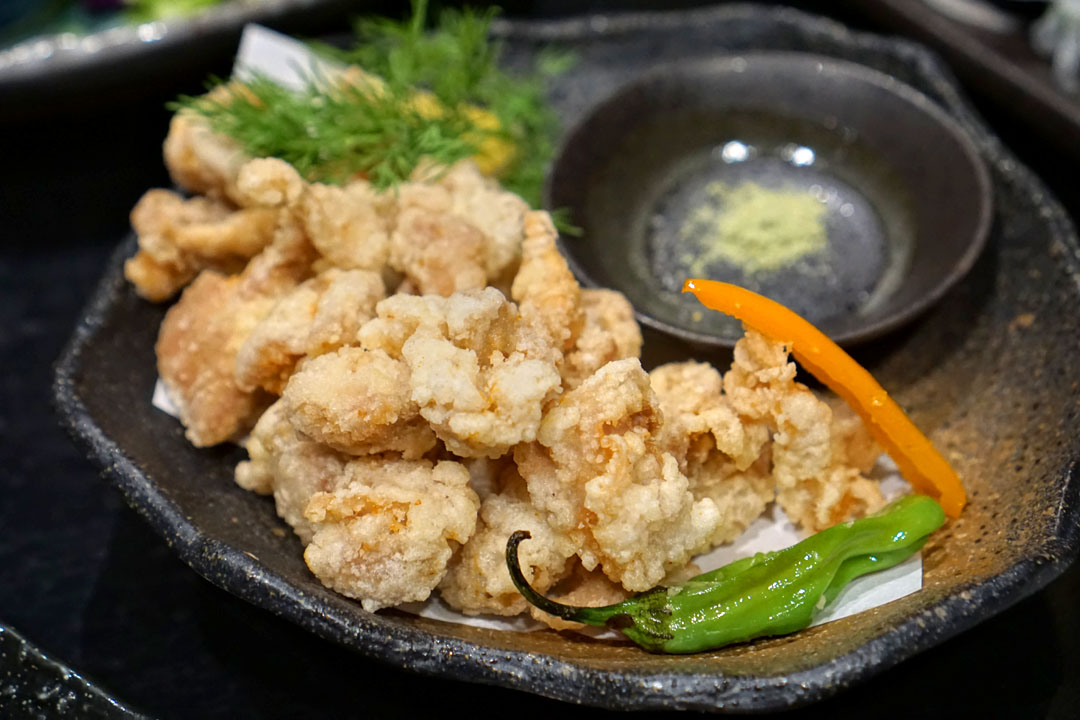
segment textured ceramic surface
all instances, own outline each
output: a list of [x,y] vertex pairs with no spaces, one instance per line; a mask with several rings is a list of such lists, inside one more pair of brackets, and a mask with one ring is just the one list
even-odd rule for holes
[[[501,24],[515,62],[524,60],[543,42],[557,42],[580,50],[581,64],[556,90],[555,101],[568,126],[629,79],[657,62],[758,49],[784,49],[841,57],[890,73],[942,104],[970,135],[991,172],[997,209],[988,247],[971,274],[917,322],[887,340],[860,349],[859,355],[956,465],[972,499],[963,516],[934,537],[924,550],[925,586],[921,592],[860,615],[798,633],[686,657],[651,656],[624,642],[588,640],[549,632],[506,634],[392,613],[366,614],[358,604],[325,589],[306,571],[299,543],[275,515],[271,501],[240,490],[232,481],[232,467],[242,454],[236,447],[196,451],[185,442],[180,426],[148,403],[156,375],[152,348],[164,308],[139,300],[121,278],[121,261],[135,249],[131,238],[120,247],[58,367],[55,394],[65,424],[128,500],[197,572],[224,589],[336,642],[408,670],[510,687],[570,701],[619,708],[690,708],[727,713],[790,707],[828,696],[949,638],[1031,593],[1059,574],[1080,550],[1080,500],[1074,475],[1080,447],[1076,426],[1080,408],[1080,264],[1080,245],[1061,208],[976,119],[933,57],[910,44],[864,35],[789,10],[729,7],[679,15],[604,17],[544,25]],[[651,362],[685,353],[677,344],[653,344],[647,351]]]
[[[577,275],[590,284],[620,290],[634,303],[640,322],[690,342],[731,347],[742,334],[740,322],[717,313],[702,313],[697,299],[681,293],[683,280],[697,276],[734,283],[771,297],[810,320],[840,344],[849,345],[877,337],[918,316],[970,270],[985,244],[991,221],[991,184],[977,150],[957,122],[925,95],[890,76],[860,65],[809,53],[752,52],[661,65],[605,101],[569,132],[555,161],[547,190],[547,206],[566,209],[582,235],[562,239],[562,247]],[[718,206],[710,192],[747,185],[816,200],[822,213],[823,248],[806,256],[795,257],[766,272],[721,260],[703,264],[701,209]]]

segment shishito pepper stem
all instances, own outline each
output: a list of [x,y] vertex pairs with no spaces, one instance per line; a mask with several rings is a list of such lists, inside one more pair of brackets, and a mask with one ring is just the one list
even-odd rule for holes
[[962,482],[947,461],[868,371],[813,325],[783,305],[738,286],[711,280],[692,279],[685,282],[683,292],[692,292],[704,306],[740,319],[745,325],[788,346],[795,358],[811,373],[845,401],[860,415],[875,438],[896,463],[902,475],[919,492],[935,497],[950,517],[958,517],[967,501]]

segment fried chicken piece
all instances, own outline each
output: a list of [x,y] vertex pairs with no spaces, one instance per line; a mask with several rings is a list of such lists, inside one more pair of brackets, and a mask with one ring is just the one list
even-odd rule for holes
[[250,429],[272,398],[263,393],[243,391],[236,382],[235,363],[238,352],[254,329],[270,311],[277,299],[307,276],[314,254],[303,235],[287,228],[280,228],[271,245],[250,261],[241,274],[227,277],[211,270],[203,271],[185,291],[163,320],[155,348],[158,360],[158,371],[186,429],[186,436],[195,446],[204,447],[239,438]]
[[482,232],[467,222],[449,213],[410,207],[400,211],[391,239],[389,266],[403,273],[420,294],[434,294],[447,296],[460,291],[481,289],[487,285],[487,275],[485,267],[488,240]]
[[506,474],[502,491],[483,498],[476,532],[454,557],[439,588],[442,597],[451,607],[467,614],[490,613],[500,615],[518,615],[530,606],[513,584],[506,566],[505,554],[508,537],[517,530],[528,530],[533,538],[521,544],[519,558],[523,573],[532,586],[540,592],[544,592],[565,575],[575,551],[574,546],[565,536],[553,531],[536,508],[531,504],[527,486],[512,466]]
[[654,586],[674,567],[685,565],[692,555],[704,550],[722,517],[711,499],[695,500],[674,456],[661,450],[657,444],[661,415],[647,376],[636,359],[625,359],[608,364],[563,397],[545,413],[535,443],[516,447],[514,456],[535,506],[545,512],[550,527],[571,537],[586,570],[601,565],[605,574],[628,590],[641,592]]
[[524,322],[533,332],[539,341],[536,347],[528,348],[527,352],[534,357],[548,357],[558,364],[562,364],[565,353],[571,350],[585,323],[585,316],[581,306],[581,291],[555,241],[557,234],[549,215],[542,211],[531,211],[524,216],[525,239],[522,248],[521,266],[513,282],[511,292],[513,300],[517,302]]
[[758,459],[769,440],[768,428],[760,424],[744,425],[723,392],[723,378],[714,368],[706,363],[688,361],[660,366],[650,373],[650,383],[659,401],[665,420],[663,428],[663,446],[679,460],[681,470],[692,477],[715,450],[729,457],[738,470],[745,470]]
[[124,274],[142,297],[154,302],[165,301],[187,284],[203,269],[213,269],[228,275],[240,271],[249,259],[263,249],[272,237],[277,217],[275,212],[259,208],[246,209],[235,211],[226,203],[198,196],[187,200],[168,190],[152,189],[145,193],[131,212],[131,223],[138,237],[139,251],[124,264]]
[[709,364],[690,361],[659,366],[650,373],[651,386],[656,393],[665,419],[662,436],[662,446],[674,455],[690,483],[695,498],[711,498],[724,518],[710,539],[713,546],[735,540],[774,498],[768,451],[769,431],[763,424],[743,424],[722,392],[724,379]]
[[499,187],[496,182],[484,176],[472,161],[466,160],[454,165],[439,181],[439,185],[449,191],[452,212],[482,232],[487,239],[484,263],[488,280],[492,283],[516,267],[521,257],[524,232],[524,218],[529,209],[528,204],[518,196]]
[[[237,190],[236,181],[241,166],[250,159],[238,142],[227,136],[213,131],[205,119],[193,113],[181,111],[173,115],[163,149],[165,163],[174,182],[189,191],[231,201],[245,207],[244,196]],[[223,88],[216,91],[219,95],[226,93],[227,89]]]
[[344,271],[332,268],[306,281],[279,299],[267,317],[258,324],[239,351],[236,360],[237,385],[246,391],[259,387],[279,396],[299,363],[305,357],[315,357],[357,342],[359,328],[374,316],[376,303],[385,297],[385,289],[380,274],[368,271]]
[[847,457],[833,457],[832,413],[827,404],[817,398],[809,389],[795,381],[795,365],[789,361],[785,346],[748,329],[746,335],[736,344],[733,365],[724,379],[724,388],[744,425],[769,424],[774,431],[772,447],[773,477],[777,490],[777,500],[792,520],[804,527],[816,531],[836,523],[874,511],[884,502],[877,484],[862,478],[857,469],[843,464]]
[[316,493],[333,491],[346,481],[345,467],[350,458],[298,433],[289,422],[284,401],[278,400],[264,412],[244,444],[250,459],[237,464],[234,480],[243,488],[264,494],[273,494],[278,515],[291,526],[304,544],[309,543],[314,533],[314,527],[303,515],[309,501]]
[[275,157],[248,161],[239,171],[237,185],[247,203],[266,207],[283,209],[294,217],[322,257],[318,270],[333,267],[381,272],[389,259],[391,222],[389,205],[393,199],[381,197],[368,182],[358,180],[341,187],[306,182],[291,165]]
[[454,550],[474,534],[479,501],[469,484],[469,473],[462,464],[445,460],[433,466],[429,461],[392,459],[383,455],[351,460],[344,469],[348,480],[334,491],[314,494],[304,513],[316,531],[303,556],[312,572],[329,588],[360,601],[366,611],[408,602],[425,600],[442,579]]
[[357,347],[346,347],[309,360],[291,377],[282,396],[289,420],[297,430],[317,441],[350,455],[364,455],[392,451],[401,452],[407,460],[419,458],[435,446],[435,435],[420,414],[420,407],[412,400],[408,365],[379,350],[367,350]]
[[519,319],[514,306],[498,291],[490,287],[483,290],[455,294],[450,297],[397,295],[380,302],[376,309],[378,317],[361,328],[361,346],[402,358],[409,367],[410,398],[420,406],[420,412],[452,453],[462,457],[499,457],[516,444],[534,439],[544,404],[559,392],[560,379],[552,362],[530,357],[520,349],[539,344]]
[[634,317],[633,308],[627,299],[620,292],[604,289],[581,289],[580,302],[584,316],[582,329],[560,368],[566,388],[574,388],[605,364],[616,360],[639,357],[643,341],[640,328]]

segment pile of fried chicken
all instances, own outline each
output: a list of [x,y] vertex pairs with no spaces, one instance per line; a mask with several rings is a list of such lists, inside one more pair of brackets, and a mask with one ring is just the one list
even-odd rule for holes
[[[253,158],[191,114],[175,115],[165,145],[166,164],[189,198],[167,190],[149,190],[131,213],[140,251],[125,264],[126,276],[147,300],[164,301],[183,291],[162,322],[156,348],[160,376],[195,447],[242,441],[250,457],[234,471],[239,486],[274,497],[278,513],[299,535],[308,567],[324,584],[373,610],[427,599],[436,589],[444,602],[465,614],[515,615],[531,609],[512,585],[504,560],[507,537],[519,529],[533,535],[519,550],[523,572],[535,589],[577,605],[613,602],[687,574],[693,557],[735,538],[774,501],[803,529],[816,530],[875,510],[884,503],[878,483],[865,477],[880,453],[860,420],[841,404],[824,401],[798,382],[785,346],[750,331],[739,341],[726,374],[698,361],[668,364],[646,373],[639,360],[642,336],[627,299],[612,290],[580,288],[559,251],[552,221],[464,161],[450,169],[418,168],[412,181],[380,193],[361,178],[341,187],[308,182],[281,159]],[[556,627],[563,622],[529,610]]]

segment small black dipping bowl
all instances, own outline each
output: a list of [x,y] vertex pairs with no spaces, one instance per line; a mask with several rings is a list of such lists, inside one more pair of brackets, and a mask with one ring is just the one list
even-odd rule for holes
[[[802,314],[838,342],[850,345],[879,336],[918,316],[969,271],[985,243],[992,217],[990,179],[973,143],[955,121],[923,94],[881,72],[856,64],[808,54],[768,52],[673,64],[650,71],[601,104],[568,134],[547,183],[547,207],[567,209],[583,236],[561,238],[562,248],[579,278],[587,285],[610,287],[626,293],[642,323],[695,344],[731,347],[742,333],[737,321],[705,309],[679,289],[687,277],[705,277],[734,283],[767,295]],[[821,208],[815,224],[825,226],[825,245],[779,266],[765,269],[721,258],[702,263],[704,240],[692,221],[705,206],[714,220],[728,211],[716,189],[734,190],[748,182],[766,190],[815,199]]]

